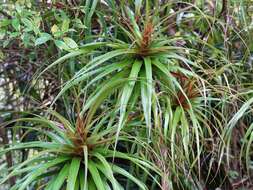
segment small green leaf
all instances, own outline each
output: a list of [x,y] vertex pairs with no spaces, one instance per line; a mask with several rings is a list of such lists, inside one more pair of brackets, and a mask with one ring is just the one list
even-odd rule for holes
[[70,49],[74,49],[78,48],[78,46],[74,40],[68,37],[64,37],[63,39],[64,41]]
[[60,40],[55,40],[55,42],[54,40],[55,44],[59,49],[64,50],[68,50],[69,48],[66,44],[66,43]]
[[78,28],[85,29],[83,28],[87,28],[82,22],[80,19],[75,19],[74,22],[75,22],[75,26]]
[[52,34],[53,34],[59,31],[59,30],[58,26],[54,24],[51,28],[51,30]]
[[10,32],[10,37],[13,38],[15,38],[19,36],[21,34],[18,32],[12,32],[11,34]]
[[0,22],[0,27],[4,27],[9,25],[11,22],[10,20],[6,19],[2,19]]
[[58,38],[62,36],[63,34],[63,33],[55,23],[51,28],[51,33],[52,33],[54,37]]
[[21,37],[21,39],[22,39],[25,46],[27,47],[28,46],[32,36],[28,33],[24,33]]
[[10,41],[11,40],[5,40],[3,43],[3,48],[7,47],[9,45]]
[[63,33],[68,32],[69,28],[70,20],[69,19],[65,19],[64,21],[63,19],[62,28],[61,29]]
[[45,43],[51,39],[52,39],[51,35],[47,33],[42,33],[40,38],[36,39],[35,44],[35,46],[40,45]]
[[22,10],[21,6],[17,3],[16,5],[15,3],[15,8],[18,13],[21,14]]
[[17,31],[21,30],[20,29],[20,23],[18,19],[16,17],[14,20],[13,18],[11,25],[12,23],[13,28]]
[[22,18],[21,20],[22,22],[26,27],[25,31],[32,31],[33,29],[33,24],[30,20],[26,18]]
[[6,35],[4,30],[0,30],[0,40],[3,40],[5,36]]

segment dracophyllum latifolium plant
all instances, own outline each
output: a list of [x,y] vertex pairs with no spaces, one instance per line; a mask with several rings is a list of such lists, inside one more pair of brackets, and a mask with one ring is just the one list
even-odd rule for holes
[[152,132],[153,133],[151,142],[153,150],[157,153],[154,155],[150,154],[149,159],[156,163],[162,172],[161,179],[161,184],[165,189],[168,188],[178,187],[179,189],[187,186],[191,189],[201,189],[201,168],[202,152],[205,150],[210,154],[214,153],[210,147],[214,146],[215,142],[210,142],[210,138],[214,136],[213,127],[223,127],[215,123],[218,118],[209,116],[218,111],[214,109],[205,110],[210,107],[205,101],[205,99],[202,94],[204,90],[197,81],[182,75],[177,75],[179,82],[188,98],[189,102],[179,89],[173,97],[170,93],[169,88],[164,87],[162,92],[161,92],[155,96],[156,102],[152,104],[154,116],[153,118],[154,122],[154,128]]
[[[223,99],[219,97],[229,91],[229,87],[225,87],[223,76],[226,80],[225,70],[229,70],[231,66],[222,52],[206,42],[188,34],[176,35],[170,35],[165,32],[168,28],[166,22],[177,13],[170,13],[162,14],[169,4],[158,6],[148,1],[144,4],[128,3],[117,5],[111,1],[107,1],[107,11],[101,10],[100,14],[104,13],[105,19],[110,25],[105,36],[92,36],[93,41],[82,46],[77,50],[72,51],[49,66],[46,70],[69,58],[80,56],[91,57],[90,61],[82,62],[83,67],[68,81],[64,84],[56,99],[77,85],[81,88],[80,94],[84,94],[87,98],[84,102],[81,111],[82,116],[85,112],[89,121],[98,109],[104,109],[104,103],[108,102],[119,110],[119,115],[113,115],[112,119],[117,120],[116,144],[120,131],[129,119],[129,114],[140,109],[144,116],[139,118],[145,121],[149,142],[152,141],[151,129],[157,126],[160,119],[160,128],[163,138],[164,146],[169,146],[171,163],[167,166],[172,168],[172,174],[179,170],[175,167],[178,160],[185,166],[184,171],[191,172],[196,165],[200,179],[201,161],[201,153],[210,142],[213,146],[213,141],[208,141],[208,138],[212,138],[214,133],[219,137],[225,117],[221,114],[220,107],[212,106]],[[198,51],[199,45],[203,46],[203,51]],[[194,14],[199,10],[193,6]],[[214,149],[208,149],[209,153],[214,153]],[[199,15],[204,14],[199,11]],[[151,9],[152,5],[156,8]]]
[[[66,82],[56,99],[69,89],[81,84],[82,93],[88,94],[87,99],[83,105],[81,112],[82,114],[89,110],[88,114],[92,116],[103,102],[113,94],[117,96],[115,106],[119,108],[118,129],[117,136],[122,128],[131,109],[134,105],[138,106],[140,96],[140,102],[148,131],[148,136],[150,136],[152,125],[152,102],[154,102],[154,95],[162,91],[163,87],[159,86],[159,80],[165,85],[170,96],[175,96],[180,95],[179,99],[184,97],[190,110],[192,110],[192,105],[177,76],[185,75],[187,80],[197,81],[203,90],[202,94],[206,103],[207,99],[207,92],[210,85],[207,79],[212,80],[219,74],[205,76],[209,74],[201,62],[202,53],[194,49],[194,44],[187,46],[181,44],[191,44],[192,39],[182,36],[172,36],[163,34],[166,28],[165,23],[170,17],[170,15],[163,16],[160,12],[166,9],[167,5],[155,7],[155,10],[149,7],[156,5],[147,1],[144,7],[137,3],[134,4],[116,5],[111,1],[107,1],[108,11],[104,13],[110,12],[110,16],[104,16],[113,24],[109,32],[110,37],[105,37],[95,38],[94,42],[85,45],[78,50],[74,50],[50,65],[47,69],[71,57],[83,55],[87,55],[91,57],[91,61],[84,63],[84,67],[78,71],[70,80]],[[222,62],[222,58],[218,61]],[[86,85],[82,85],[84,81]]]
[[[228,177],[235,181],[233,188],[242,184],[250,178],[240,175],[241,179],[232,179],[235,175],[232,167],[242,167],[238,163],[240,159],[246,163],[249,174],[252,167],[252,153],[251,148],[253,143],[252,108],[252,59],[247,57],[251,54],[251,19],[243,1],[236,2],[220,1],[193,1],[109,0],[81,0],[64,2],[56,1],[36,1],[28,6],[16,7],[17,15],[14,11],[14,7],[7,11],[0,7],[0,18],[7,17],[0,22],[0,38],[9,49],[3,51],[10,59],[2,60],[0,72],[7,82],[7,94],[17,86],[23,89],[30,79],[30,71],[21,65],[44,66],[49,58],[68,52],[42,71],[38,69],[37,77],[41,77],[28,92],[31,94],[32,104],[17,91],[28,110],[33,110],[36,99],[44,109],[49,104],[62,115],[52,111],[9,122],[0,129],[0,140],[7,145],[0,149],[0,156],[5,155],[7,163],[0,163],[0,169],[8,167],[9,176],[0,175],[0,186],[9,179],[13,189],[89,189],[93,190],[124,189],[214,189],[232,189],[232,185],[228,187],[222,187]],[[78,102],[78,115],[71,106]],[[25,70],[26,82],[19,83]],[[12,65],[16,66],[21,76],[11,69]],[[22,161],[19,157],[12,159],[10,155],[22,155]],[[7,117],[1,113],[0,120]],[[43,47],[32,49],[33,45]],[[27,12],[27,7],[35,12]],[[21,52],[17,47],[24,48]]]
[[[16,123],[12,130],[18,130],[22,129],[28,131],[24,134],[36,133],[36,138],[28,142],[19,142],[15,141],[0,151],[0,155],[6,154],[7,152],[14,151],[16,152],[26,150],[30,150],[27,159],[9,168],[9,174],[0,181],[0,185],[4,183],[10,178],[14,176],[19,178],[11,190],[24,190],[28,188],[41,188],[47,190],[59,190],[63,188],[69,190],[105,190],[109,189],[118,190],[124,189],[129,180],[133,186],[144,190],[148,188],[143,182],[128,171],[129,167],[137,167],[145,173],[151,176],[151,172],[155,172],[155,166],[139,157],[133,154],[124,153],[120,151],[112,149],[115,139],[116,128],[107,123],[108,115],[102,114],[88,123],[86,118],[81,118],[78,114],[75,124],[68,120],[58,113],[53,111],[49,111],[48,116],[42,116],[34,115],[34,117],[18,119],[14,121]],[[132,141],[120,135],[119,142],[123,141]]]

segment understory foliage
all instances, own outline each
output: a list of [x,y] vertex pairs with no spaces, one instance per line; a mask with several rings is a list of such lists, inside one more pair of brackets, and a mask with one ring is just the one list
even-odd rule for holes
[[0,189],[22,190],[33,189],[58,190],[126,190],[130,189],[155,190],[177,190],[253,189],[253,154],[252,150],[253,138],[253,19],[253,0],[185,0],[181,1],[159,0],[100,0],[42,1],[28,0],[6,1],[2,0],[0,7],[0,130]]

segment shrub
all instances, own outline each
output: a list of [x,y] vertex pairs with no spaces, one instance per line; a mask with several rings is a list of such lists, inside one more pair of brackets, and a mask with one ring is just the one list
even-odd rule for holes
[[2,123],[0,130],[3,143],[0,152],[3,172],[0,179],[0,185],[6,184],[12,189],[105,189],[214,189],[251,188],[252,166],[252,76],[251,1],[238,2],[234,1],[153,1],[149,0],[121,1],[74,0],[76,1],[31,1],[3,2],[0,6],[0,46],[4,49],[0,51],[0,66],[1,78],[4,82],[0,88],[3,92],[3,111],[0,116]]

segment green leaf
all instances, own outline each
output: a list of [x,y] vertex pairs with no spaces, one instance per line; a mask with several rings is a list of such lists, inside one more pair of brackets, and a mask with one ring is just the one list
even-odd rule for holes
[[113,165],[112,168],[115,173],[118,173],[122,175],[131,180],[141,188],[139,189],[146,190],[147,190],[146,186],[139,180],[132,175],[128,172],[125,170],[121,168],[116,165]]
[[138,75],[142,65],[142,61],[136,60],[134,62],[129,76],[127,82],[127,84],[125,84],[122,90],[122,94],[120,100],[120,116],[117,131],[116,135],[115,148],[116,150],[116,147],[120,131],[124,124],[126,115],[127,107],[130,98],[136,82]]
[[24,33],[23,35],[22,33],[21,39],[22,39],[25,46],[28,47],[28,44],[29,46],[31,39],[34,37],[28,33]]
[[84,183],[88,183],[86,179],[85,181],[85,175],[83,170],[81,169],[80,168],[78,179],[79,177],[80,186],[80,190],[87,190],[87,186],[85,186],[86,184]]
[[36,39],[35,44],[35,46],[40,45],[45,43],[51,39],[52,39],[52,36],[50,34],[46,33],[42,33],[40,37],[41,38]]
[[22,18],[21,20],[24,25],[26,26],[25,31],[27,31],[28,32],[33,30],[33,24],[30,20],[26,18]]
[[[74,51],[67,54],[61,57],[55,61],[46,68],[41,72],[40,72],[36,78],[37,79],[44,73],[50,69],[58,64],[59,64],[69,59],[80,55],[84,53],[86,53],[88,52],[84,49],[81,49]],[[55,42],[56,45],[57,41],[56,43],[57,39]]]
[[55,149],[59,149],[59,148],[62,144],[50,142],[34,141],[30,142],[23,143],[13,144],[8,148],[6,148],[2,150],[0,150],[0,156],[11,150],[15,150],[29,148],[40,148]]
[[[107,66],[103,67],[99,67],[98,69],[95,69],[85,75],[89,76],[93,76],[88,74],[91,73],[92,73],[94,77],[93,79],[89,81],[89,83],[85,86],[86,87],[82,89],[82,91],[88,89],[88,87],[94,84],[95,84],[96,81],[100,80],[104,77],[105,77],[111,73],[118,70],[121,70],[129,65],[130,61],[128,59],[127,61],[120,63],[111,64]],[[80,77],[84,79],[87,77]],[[73,84],[78,82],[74,82],[73,80]],[[99,72],[99,71],[104,71],[100,73]],[[97,74],[98,73],[100,74]]]
[[229,127],[228,131],[230,132],[231,130],[236,124],[239,120],[241,118],[242,118],[246,111],[250,108],[251,104],[253,104],[253,97],[250,99],[241,106],[241,107],[234,115],[227,125],[227,127]]
[[87,28],[82,22],[81,20],[77,18],[77,19],[74,20],[76,27],[79,28],[83,29]]
[[134,87],[140,70],[142,65],[142,61],[136,60],[133,64],[130,74],[128,78],[129,82],[126,84],[125,85],[122,91],[122,94],[120,100],[120,113],[119,124],[117,134],[118,137],[119,133],[119,132],[122,127],[125,117],[127,105],[132,93]]
[[20,5],[21,4],[16,3],[18,4],[15,4],[15,8],[17,12],[17,13],[21,14],[22,13],[22,9]]
[[87,181],[88,173],[88,147],[86,145],[83,147],[84,157],[84,166],[85,164],[84,168],[85,166],[84,171],[85,169],[84,174],[84,179],[81,180],[84,181],[82,190],[88,190],[88,179]]
[[136,15],[140,15],[141,14],[140,9],[141,11],[142,1],[143,0],[135,0],[135,13]]
[[175,111],[173,117],[172,125],[170,129],[171,138],[170,136],[171,144],[171,152],[172,162],[173,168],[174,170],[176,165],[175,160],[175,148],[176,144],[175,140],[176,136],[176,131],[178,128],[179,127],[178,124],[180,120],[181,114],[181,108],[182,107],[178,106]]
[[82,114],[89,109],[89,115],[95,113],[95,112],[97,108],[105,99],[107,97],[114,91],[118,88],[122,86],[126,81],[124,78],[128,72],[128,70],[123,70],[115,75],[115,76],[111,78],[110,82],[106,83],[108,82],[103,83],[98,86],[97,91],[91,95],[87,101],[83,106],[83,108],[81,114]]
[[60,171],[60,172],[54,180],[53,178],[54,182],[52,184],[52,188],[53,186],[52,190],[60,190],[64,182],[67,178],[69,171],[70,166],[67,162],[67,164],[65,164],[63,168]]
[[20,30],[20,23],[18,19],[16,18],[15,17],[12,21],[12,25],[15,30],[18,31]]
[[[11,172],[6,176],[0,180],[0,185],[7,181],[10,177],[23,174],[25,172],[29,171],[30,169],[33,170],[37,166],[34,166],[34,163],[38,163],[45,160],[43,159],[45,158],[41,158],[43,155],[48,154],[48,151],[42,151],[37,154],[29,158],[25,161],[19,164],[15,165],[15,166]],[[47,161],[51,160],[50,159],[48,156]],[[28,166],[32,166],[32,168],[30,167]]]
[[69,48],[70,49],[77,49],[78,47],[78,46],[74,40],[68,37],[64,37],[63,39],[65,43]]
[[88,179],[88,185],[89,189],[87,190],[98,190],[96,187],[96,183],[95,185],[94,181],[92,177]]
[[55,23],[51,28],[51,33],[56,37],[60,37],[56,35],[56,34],[60,32],[60,31],[57,25]]
[[246,133],[243,138],[243,143],[241,148],[240,157],[242,160],[242,156],[245,155],[246,159],[246,168],[249,175],[250,173],[249,174],[250,170],[250,162],[252,159],[251,160],[251,155],[250,153],[252,149],[253,135],[253,123],[252,123],[247,130]]
[[103,181],[100,175],[98,170],[95,165],[93,161],[89,160],[88,164],[88,168],[94,181],[97,188],[97,190],[106,190],[104,186]]
[[70,20],[68,19],[64,19],[62,24],[62,28],[61,29],[63,33],[68,32],[69,28]]
[[0,22],[0,26],[1,28],[4,27],[9,26],[7,25],[11,24],[11,21],[8,19],[2,19]]
[[58,164],[63,162],[69,159],[70,158],[59,157],[54,160],[47,163],[45,163],[39,168],[35,169],[32,173],[28,173],[27,177],[25,181],[21,183],[20,187],[17,189],[22,190],[23,190],[27,188],[29,184],[36,180],[36,178],[43,174],[48,168],[50,168],[54,167]]
[[55,40],[54,42],[55,44],[59,49],[68,51],[69,50],[69,46],[64,42],[60,40]]
[[184,148],[185,154],[188,160],[189,160],[189,152],[188,147],[190,143],[190,134],[189,125],[184,111],[182,108],[182,114],[181,121],[182,127],[181,125],[182,137],[183,139],[182,140]]
[[77,178],[78,174],[81,161],[81,158],[73,158],[69,168],[69,173],[68,175],[67,188],[65,189],[70,190],[75,190],[75,185]]
[[152,71],[151,60],[148,56],[147,58],[144,58],[145,72],[146,73],[141,76],[141,93],[142,103],[144,114],[145,119],[146,121],[146,125],[149,130],[148,136],[150,137],[151,133],[151,127],[152,129],[151,122],[151,116],[152,98],[152,90],[153,92],[152,83]]
[[99,0],[87,0],[85,4],[85,14],[84,23],[86,27],[87,25],[87,29],[85,31],[85,36],[90,36],[91,32],[91,20],[96,8],[98,1]]
[[133,50],[123,49],[117,49],[119,50],[114,50],[99,56],[93,59],[84,67],[75,74],[74,78],[76,78],[80,76],[82,76],[89,71],[90,71],[95,68],[99,66],[109,60],[115,57],[122,56],[127,54],[131,54],[135,52]]
[[7,47],[9,45],[10,41],[11,40],[5,40],[3,43],[3,48]]
[[[110,165],[105,158],[106,157],[104,157],[100,154],[99,153],[95,153],[94,156],[98,158],[98,160],[100,160],[102,164],[102,166],[100,166],[101,167],[97,169],[103,170],[102,171],[104,174],[110,181],[112,185],[114,190],[118,189],[118,184],[115,178],[114,177],[112,169]],[[96,165],[99,166],[98,164]]]
[[135,19],[134,14],[130,8],[128,7],[126,7],[126,11],[128,15],[128,16],[130,19],[130,21],[133,27],[133,31],[136,38],[140,41],[141,41],[142,37],[142,35],[139,28],[138,24],[137,24]]

